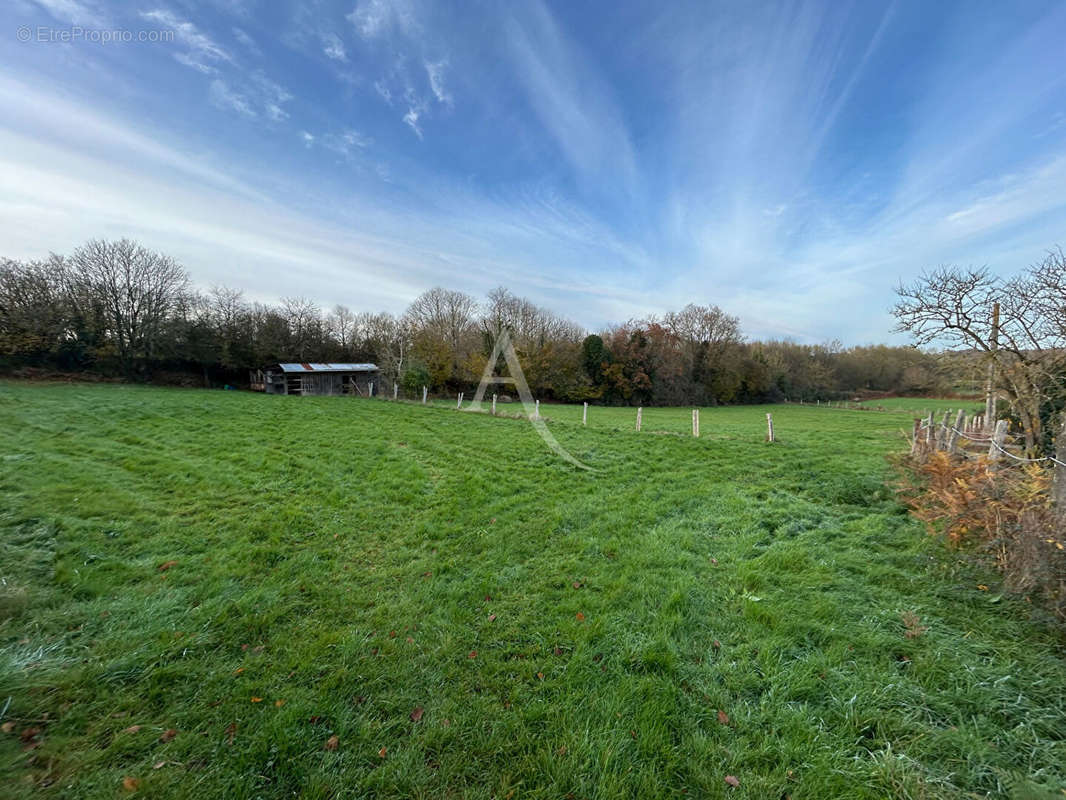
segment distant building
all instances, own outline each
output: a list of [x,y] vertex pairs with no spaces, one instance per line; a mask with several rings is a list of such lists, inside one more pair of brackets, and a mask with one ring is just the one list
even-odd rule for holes
[[251,376],[252,387],[261,386],[266,393],[294,395],[348,395],[369,396],[380,392],[380,371],[374,363],[279,363],[270,366]]

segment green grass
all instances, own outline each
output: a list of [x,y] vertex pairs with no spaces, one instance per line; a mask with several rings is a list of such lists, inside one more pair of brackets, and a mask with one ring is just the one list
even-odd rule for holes
[[[643,434],[632,432],[633,410],[593,408],[583,429],[578,408],[541,406],[555,436],[595,473],[567,467],[522,420],[375,401],[124,387],[0,384],[0,710],[15,729],[0,735],[0,783],[5,797],[114,798],[135,777],[140,795],[153,797],[790,798],[1061,797],[1066,785],[1066,666],[1059,641],[1023,601],[1003,594],[992,576],[942,548],[892,499],[884,456],[903,447],[906,415],[773,406],[779,444],[763,443],[766,407],[704,409],[699,440],[688,437],[689,409],[645,409]],[[915,612],[928,631],[906,639],[902,613]],[[28,751],[19,737],[26,728],[41,730]]]

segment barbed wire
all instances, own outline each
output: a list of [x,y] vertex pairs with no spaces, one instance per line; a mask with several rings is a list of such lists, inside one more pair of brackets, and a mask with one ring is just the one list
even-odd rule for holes
[[[1038,463],[1048,461],[1060,466],[1066,467],[1066,463],[1052,456],[1048,456],[1037,458],[1030,458],[1018,456],[1010,452],[1002,446],[991,436],[977,437],[970,436],[965,432],[958,429],[953,426],[948,426],[947,429],[956,434],[969,441],[984,443],[988,443],[1005,455],[1016,461],[1024,463]],[[927,425],[927,421],[923,421],[918,430],[929,430],[931,426]],[[932,427],[941,427],[939,424]]]

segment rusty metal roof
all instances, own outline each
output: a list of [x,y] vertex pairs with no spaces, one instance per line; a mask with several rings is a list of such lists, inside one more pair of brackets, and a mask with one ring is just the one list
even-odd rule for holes
[[378,367],[372,363],[281,363],[277,365],[284,373],[313,372],[371,372],[378,371]]

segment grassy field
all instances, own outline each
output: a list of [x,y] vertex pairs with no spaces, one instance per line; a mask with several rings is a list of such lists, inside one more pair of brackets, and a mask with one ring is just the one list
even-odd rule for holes
[[885,455],[903,448],[907,414],[774,406],[779,444],[763,443],[766,407],[704,409],[699,441],[687,436],[690,410],[646,409],[643,434],[632,432],[633,409],[592,409],[589,429],[580,427],[580,408],[542,407],[557,439],[596,471],[576,471],[550,453],[527,422],[389,402],[127,387],[0,383],[0,786],[5,797],[314,798],[880,798],[1061,797],[1066,786],[1066,665],[1061,644],[1024,601],[1003,594],[993,577],[939,546],[892,498]]

